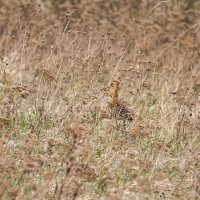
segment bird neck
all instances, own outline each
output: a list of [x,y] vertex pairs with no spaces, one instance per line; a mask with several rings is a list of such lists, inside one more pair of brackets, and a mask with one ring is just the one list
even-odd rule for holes
[[119,85],[115,84],[113,90],[112,99],[112,103],[117,103],[118,101],[118,86]]

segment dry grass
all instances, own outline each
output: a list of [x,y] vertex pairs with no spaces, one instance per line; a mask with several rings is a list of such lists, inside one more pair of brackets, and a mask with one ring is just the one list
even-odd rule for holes
[[[183,0],[184,1],[130,0],[98,1],[88,0],[50,1],[26,4],[28,1],[0,1],[0,50],[1,56],[0,69],[0,199],[12,199],[103,199],[107,200],[126,199],[200,199],[200,108],[199,104],[200,80],[199,74],[200,18],[200,2]],[[108,93],[108,87],[113,80],[120,80],[120,95],[134,112],[135,116],[134,120],[127,125],[125,134],[120,127],[121,123],[116,126],[115,120],[109,119],[105,109],[110,97]]]

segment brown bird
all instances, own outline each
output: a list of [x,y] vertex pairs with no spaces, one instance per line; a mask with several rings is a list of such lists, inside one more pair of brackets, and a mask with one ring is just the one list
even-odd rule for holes
[[118,97],[119,83],[118,81],[113,81],[111,85],[112,89],[112,98],[111,102],[108,102],[109,113],[110,113],[111,118],[113,118],[117,120],[123,120],[123,122],[128,121],[132,121],[133,119],[133,114],[130,109],[129,109],[124,101],[120,101]]

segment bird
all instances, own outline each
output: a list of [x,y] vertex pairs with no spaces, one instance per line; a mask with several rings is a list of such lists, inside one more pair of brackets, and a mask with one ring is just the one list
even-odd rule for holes
[[110,117],[115,119],[116,120],[122,120],[124,124],[127,121],[133,121],[133,113],[128,107],[125,101],[119,100],[118,92],[119,88],[119,82],[117,81],[113,81],[111,84],[112,92],[111,96],[111,100],[112,101],[108,102],[108,108],[110,115]]

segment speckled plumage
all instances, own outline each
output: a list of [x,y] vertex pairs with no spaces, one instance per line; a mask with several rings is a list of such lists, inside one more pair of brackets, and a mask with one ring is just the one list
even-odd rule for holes
[[109,105],[108,106],[110,110],[110,114],[111,118],[114,118],[120,120],[125,120],[132,121],[133,119],[132,114],[131,112],[125,104],[121,102],[116,102],[118,103],[109,103]]

